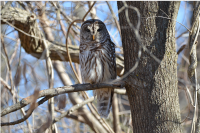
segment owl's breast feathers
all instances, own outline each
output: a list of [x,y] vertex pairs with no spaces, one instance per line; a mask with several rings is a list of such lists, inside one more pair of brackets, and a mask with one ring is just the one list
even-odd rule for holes
[[[116,72],[115,51],[115,47],[114,43],[110,40],[110,36],[107,30],[105,25],[102,21],[95,19],[91,19],[84,22],[81,27],[80,42],[80,51],[79,58],[81,69],[81,73],[82,79],[84,83],[94,83],[107,82],[111,80],[116,78]],[[94,97],[96,94],[97,102],[97,108],[99,113],[101,117],[107,118],[109,114],[111,105],[112,103],[113,89],[109,88],[101,88],[103,89],[94,90]]]
[[81,44],[80,47],[80,53],[85,52],[83,51],[88,51],[95,52],[96,50],[100,50],[101,48],[101,44],[97,42],[93,42],[95,43],[90,44],[92,43],[86,44]]
[[116,78],[116,74],[115,55],[115,51],[113,51],[113,49],[110,43],[110,42],[106,41],[103,45],[102,43],[97,43],[83,44],[80,45],[80,61],[83,81],[86,83],[94,83],[105,82]]

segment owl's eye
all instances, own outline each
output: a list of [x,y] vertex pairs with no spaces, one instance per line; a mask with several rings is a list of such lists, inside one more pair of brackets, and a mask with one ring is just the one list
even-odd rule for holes
[[103,29],[99,29],[97,30],[98,32],[102,30]]
[[85,30],[88,32],[90,32],[90,30],[88,29]]

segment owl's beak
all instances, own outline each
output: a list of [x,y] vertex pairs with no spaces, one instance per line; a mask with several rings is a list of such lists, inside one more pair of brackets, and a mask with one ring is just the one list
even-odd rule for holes
[[95,40],[95,35],[92,35],[93,41]]

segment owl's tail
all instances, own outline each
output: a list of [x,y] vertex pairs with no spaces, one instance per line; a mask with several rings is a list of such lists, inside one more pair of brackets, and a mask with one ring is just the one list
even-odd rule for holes
[[94,95],[96,96],[97,100],[97,107],[98,113],[99,113],[101,117],[106,118],[107,118],[110,112],[111,105],[112,105],[113,89],[111,88],[104,88],[102,89],[94,90]]

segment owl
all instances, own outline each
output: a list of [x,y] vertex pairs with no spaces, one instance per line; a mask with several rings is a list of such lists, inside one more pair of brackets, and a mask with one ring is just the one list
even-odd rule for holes
[[[101,21],[97,19],[91,19],[86,21],[81,25],[80,38],[80,53],[79,57],[81,73],[83,83],[91,83],[91,84],[104,82],[108,82],[116,78],[116,71],[115,50],[115,44],[111,41],[110,36],[104,23]],[[101,88],[103,89],[98,89],[93,91],[94,95],[97,100],[97,110],[101,117],[106,118],[107,118],[110,112],[110,109],[112,104],[113,90],[112,88]]]

